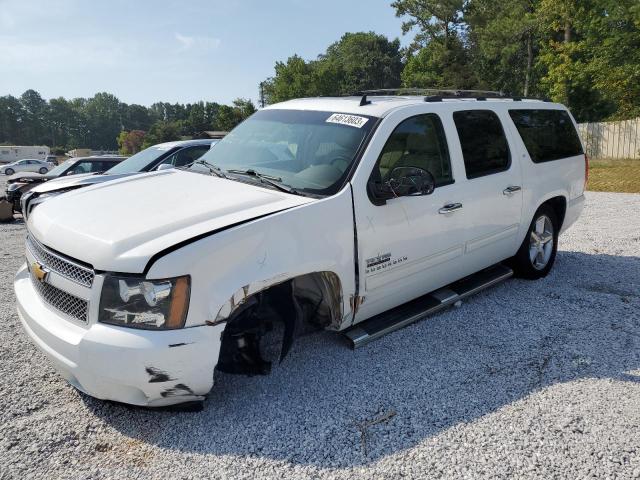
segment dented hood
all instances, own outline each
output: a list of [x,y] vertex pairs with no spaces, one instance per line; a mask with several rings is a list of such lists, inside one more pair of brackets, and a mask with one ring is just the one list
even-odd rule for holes
[[51,199],[38,206],[28,219],[28,227],[31,234],[43,244],[61,253],[90,264],[99,270],[135,273],[143,272],[147,263],[153,255],[186,240],[232,225],[314,201],[313,199],[212,176],[179,170],[164,171],[133,176],[72,191]]

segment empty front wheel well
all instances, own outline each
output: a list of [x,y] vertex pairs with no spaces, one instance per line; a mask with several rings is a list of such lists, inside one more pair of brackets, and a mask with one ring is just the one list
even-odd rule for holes
[[274,327],[280,328],[281,360],[286,356],[297,334],[309,328],[338,328],[342,320],[342,290],[339,278],[334,272],[322,271],[298,276],[271,284],[247,285],[238,290],[220,311],[228,313],[223,320],[220,313],[217,319],[225,321],[226,325],[223,334],[218,369],[229,373],[266,374],[270,369],[270,362],[262,357],[263,337],[271,337]]

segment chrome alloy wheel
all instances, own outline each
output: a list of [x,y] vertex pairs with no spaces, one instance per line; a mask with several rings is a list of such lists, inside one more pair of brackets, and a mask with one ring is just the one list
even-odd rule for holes
[[554,229],[553,224],[549,217],[545,215],[541,215],[536,220],[530,235],[529,256],[532,266],[538,270],[543,270],[547,265],[552,255],[554,243]]

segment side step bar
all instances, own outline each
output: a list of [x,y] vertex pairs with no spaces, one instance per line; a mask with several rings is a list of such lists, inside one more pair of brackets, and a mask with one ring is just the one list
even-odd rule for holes
[[388,333],[395,331],[436,312],[454,304],[460,300],[507,279],[513,275],[512,269],[501,264],[497,264],[435,291],[375,316],[345,331],[345,335],[354,349],[364,345]]

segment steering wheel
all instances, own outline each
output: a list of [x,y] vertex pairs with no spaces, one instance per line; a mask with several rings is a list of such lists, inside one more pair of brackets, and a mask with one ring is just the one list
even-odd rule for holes
[[[342,153],[333,158],[329,163],[332,166],[343,172],[347,169],[349,165],[352,161],[352,158],[346,154]],[[335,165],[340,164],[342,165]]]

